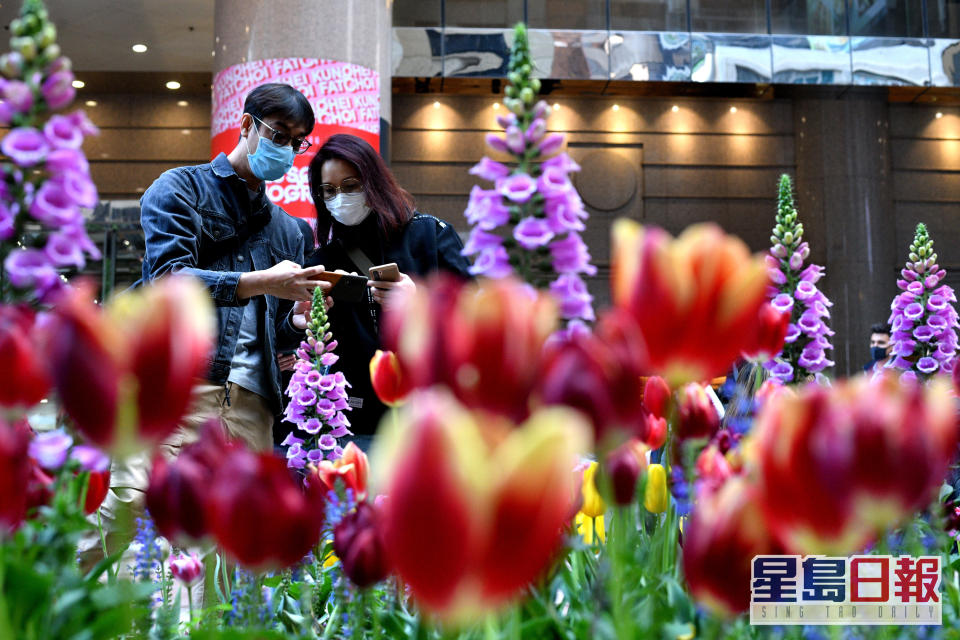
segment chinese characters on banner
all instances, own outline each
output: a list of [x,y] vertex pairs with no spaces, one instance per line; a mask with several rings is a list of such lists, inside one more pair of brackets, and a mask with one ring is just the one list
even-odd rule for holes
[[380,86],[378,72],[363,66],[329,60],[306,58],[283,58],[254,61],[232,66],[214,76],[211,135],[211,157],[233,150],[240,135],[239,125],[246,95],[258,85],[273,82],[288,84],[302,91],[312,105],[316,118],[316,125],[308,139],[313,145],[306,153],[296,156],[294,166],[282,179],[267,183],[266,192],[270,200],[292,215],[313,220],[315,213],[309,190],[307,168],[317,149],[327,138],[336,133],[349,133],[362,138],[379,150],[380,112]]
[[940,595],[941,561],[940,556],[900,557],[875,555],[846,557],[767,555],[752,558],[750,622],[755,625],[941,625],[942,604]]

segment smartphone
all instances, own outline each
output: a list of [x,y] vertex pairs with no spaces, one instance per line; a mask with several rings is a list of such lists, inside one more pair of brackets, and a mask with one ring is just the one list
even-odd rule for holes
[[389,263],[387,264],[371,267],[368,272],[371,280],[380,281],[386,281],[395,282],[400,280],[400,272],[396,263]]
[[357,275],[324,271],[315,278],[329,282],[333,285],[327,294],[335,300],[350,302],[361,302],[367,299],[367,284],[368,280],[366,277]]

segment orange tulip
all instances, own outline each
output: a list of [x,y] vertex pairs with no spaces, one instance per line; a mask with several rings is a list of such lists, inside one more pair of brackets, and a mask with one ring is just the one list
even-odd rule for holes
[[864,376],[837,383],[830,389],[812,385],[795,394],[778,393],[769,398],[757,419],[753,452],[756,457],[761,494],[769,525],[785,546],[795,553],[844,555],[860,549],[882,531],[890,530],[930,503],[946,474],[957,447],[958,433],[954,403],[948,379],[934,379],[926,387],[902,381],[891,375],[873,381]]
[[646,352],[645,367],[650,374],[662,375],[673,389],[685,382],[706,380],[724,374],[757,333],[760,307],[765,303],[768,274],[762,258],[751,256],[745,244],[711,224],[693,225],[674,240],[663,230],[644,227],[631,220],[621,219],[614,224],[612,255],[612,290],[614,305],[631,313],[644,337]]
[[499,414],[513,420],[522,420],[529,414],[528,399],[539,372],[540,355],[545,341],[557,325],[557,308],[549,296],[537,293],[527,285],[511,279],[485,281],[480,284],[467,284],[448,278],[439,277],[416,289],[416,293],[405,297],[387,311],[384,323],[384,343],[397,354],[402,374],[412,388],[424,388],[437,384],[446,385],[463,405]]
[[62,405],[77,427],[92,443],[121,456],[160,442],[172,432],[188,407],[194,381],[205,374],[215,329],[215,321],[209,296],[196,280],[182,276],[171,276],[136,292],[117,295],[103,311],[93,303],[90,288],[82,285],[66,294],[53,311],[50,333],[50,367],[54,385]]
[[576,482],[572,469],[579,455],[589,447],[589,427],[579,414],[564,408],[545,408],[534,413],[526,423],[511,429],[492,429],[479,413],[466,411],[444,392],[430,391],[416,395],[400,413],[398,424],[384,423],[373,450],[374,485],[388,496],[383,508],[384,540],[389,563],[411,590],[420,607],[432,615],[454,622],[477,618],[512,601],[548,567],[562,545],[564,530],[569,523]]
[[380,401],[391,408],[402,404],[410,390],[407,379],[403,375],[396,355],[391,351],[383,351],[378,349],[370,362],[370,374],[372,386]]
[[357,502],[363,501],[367,495],[369,468],[368,459],[365,453],[354,443],[350,441],[344,449],[342,456],[335,461],[324,460],[320,462],[311,476],[310,481],[317,481],[323,489],[325,494],[330,491],[336,491],[336,479],[342,480],[345,489],[351,490]]

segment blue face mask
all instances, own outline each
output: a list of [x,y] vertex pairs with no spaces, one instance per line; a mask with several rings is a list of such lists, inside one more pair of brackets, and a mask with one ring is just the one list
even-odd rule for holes
[[248,155],[247,155],[248,163],[252,173],[260,180],[270,181],[279,179],[292,168],[295,155],[291,146],[279,146],[269,139],[260,136],[258,131],[259,142],[256,150],[253,154],[249,153],[249,136],[247,140]]

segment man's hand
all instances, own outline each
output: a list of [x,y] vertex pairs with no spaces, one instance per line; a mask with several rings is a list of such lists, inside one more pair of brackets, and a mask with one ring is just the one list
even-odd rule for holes
[[372,296],[375,301],[385,308],[390,306],[393,300],[400,296],[412,294],[416,291],[416,285],[408,275],[401,273],[398,281],[369,281],[367,286],[372,288]]
[[283,299],[298,301],[312,301],[313,289],[319,286],[325,292],[332,286],[329,282],[315,279],[318,275],[324,271],[324,267],[320,265],[304,269],[294,262],[285,260],[265,270],[255,271],[241,274],[240,280],[237,288],[237,296],[240,300],[263,294],[270,295]]

